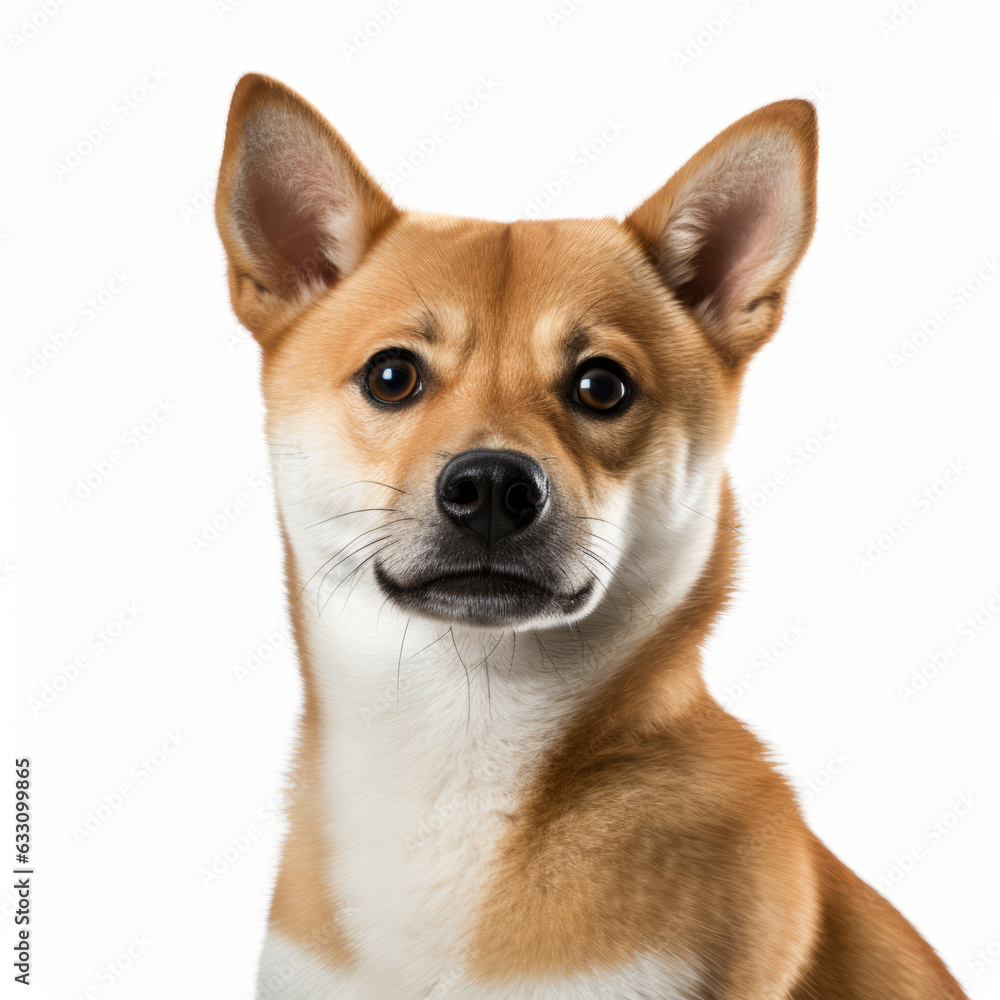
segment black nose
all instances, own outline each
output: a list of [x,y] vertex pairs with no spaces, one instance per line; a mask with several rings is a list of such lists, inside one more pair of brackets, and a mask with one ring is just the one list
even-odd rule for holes
[[545,506],[549,490],[547,478],[539,465],[527,455],[516,451],[479,449],[463,452],[453,457],[442,470],[437,483],[439,507],[456,523],[471,530],[489,544],[523,530],[537,518]]

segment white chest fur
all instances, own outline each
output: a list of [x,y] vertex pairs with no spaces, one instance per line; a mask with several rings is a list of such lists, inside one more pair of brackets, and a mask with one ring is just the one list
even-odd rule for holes
[[328,880],[346,910],[345,920],[363,967],[400,996],[421,996],[426,989],[443,988],[460,975],[466,941],[479,905],[492,853],[518,807],[524,789],[584,695],[579,670],[563,670],[563,681],[551,665],[530,675],[543,637],[457,633],[444,626],[409,623],[386,611],[373,643],[370,622],[358,617],[330,632],[317,622],[309,640],[318,669],[326,726],[323,774],[328,830],[334,853]]

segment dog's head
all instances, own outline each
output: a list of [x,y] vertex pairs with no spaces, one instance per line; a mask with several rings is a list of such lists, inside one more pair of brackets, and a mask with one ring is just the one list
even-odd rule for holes
[[300,581],[347,595],[363,575],[374,594],[411,613],[474,626],[516,628],[575,621],[615,597],[668,604],[698,578],[714,537],[722,476],[719,462],[732,427],[739,379],[748,357],[775,331],[785,290],[813,230],[816,145],[814,110],[802,100],[763,107],[725,130],[625,219],[491,222],[414,214],[396,209],[325,120],[292,91],[262,76],[248,76],[238,84],[231,108],[217,200],[217,219],[227,253],[232,305],[264,349],[263,383],[282,520],[298,560]]

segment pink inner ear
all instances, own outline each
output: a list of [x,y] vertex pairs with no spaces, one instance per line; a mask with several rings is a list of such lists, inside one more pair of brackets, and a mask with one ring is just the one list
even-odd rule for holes
[[765,275],[775,256],[781,207],[773,192],[753,188],[706,200],[707,204],[699,205],[701,243],[690,263],[692,277],[677,290],[680,296],[689,306],[705,308],[722,317],[742,305],[752,286]]
[[329,146],[311,130],[307,122],[271,112],[248,124],[240,157],[238,180],[234,194],[234,215],[250,255],[258,265],[272,290],[286,298],[296,296],[322,285],[331,285],[339,279],[341,270],[334,258],[341,235],[330,230],[328,220],[349,201],[349,193],[338,175]]
[[298,286],[306,286],[319,282],[331,285],[339,278],[339,271],[325,252],[319,231],[317,214],[305,210],[303,205],[295,200],[289,191],[279,186],[272,185],[254,192],[252,206],[259,234],[265,245],[279,257],[283,265],[276,275],[279,284],[284,291],[292,291]]

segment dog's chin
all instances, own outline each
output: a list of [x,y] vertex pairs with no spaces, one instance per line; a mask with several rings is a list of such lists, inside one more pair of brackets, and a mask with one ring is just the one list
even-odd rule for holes
[[574,621],[586,611],[596,582],[592,580],[576,591],[569,593],[560,592],[529,577],[500,572],[480,571],[445,572],[405,585],[393,579],[377,561],[374,568],[376,580],[383,592],[402,610],[445,622],[485,628],[507,628],[536,624]]

